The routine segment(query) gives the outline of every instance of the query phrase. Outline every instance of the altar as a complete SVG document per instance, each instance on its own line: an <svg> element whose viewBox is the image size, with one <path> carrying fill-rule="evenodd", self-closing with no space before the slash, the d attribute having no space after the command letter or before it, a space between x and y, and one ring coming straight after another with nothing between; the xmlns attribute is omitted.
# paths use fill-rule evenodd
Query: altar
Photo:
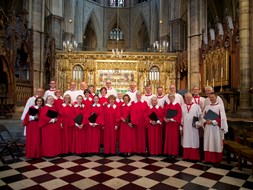
<svg viewBox="0 0 253 190"><path fill-rule="evenodd" d="M112 82L112 84L115 89L124 93L128 90L130 81L135 81L137 85L137 89L143 92L144 86L148 84L152 85L153 93L155 93L157 87L162 86L167 91L170 84L175 84L175 65L177 57L175 53L162 53L140 52L125 52L117 54L113 54L112 52L97 52L79 51L75 52L57 51L55 58L55 79L56 79L58 88L66 91L69 87L70 81L75 81L79 89L80 85L80 82L84 81L95 86L96 90L98 90L105 85L105 81L109 78Z"/></svg>

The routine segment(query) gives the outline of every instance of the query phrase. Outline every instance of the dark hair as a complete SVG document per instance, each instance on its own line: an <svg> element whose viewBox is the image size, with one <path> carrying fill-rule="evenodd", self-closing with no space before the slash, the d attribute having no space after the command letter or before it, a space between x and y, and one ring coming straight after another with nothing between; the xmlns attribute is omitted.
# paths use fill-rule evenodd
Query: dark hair
<svg viewBox="0 0 253 190"><path fill-rule="evenodd" d="M124 94L126 95L123 95L123 101L125 97L128 97L129 103L131 100L131 99L129 95L128 94Z"/></svg>
<svg viewBox="0 0 253 190"><path fill-rule="evenodd" d="M42 105L41 105L43 108L44 104L44 99L41 97L37 97L35 100L35 105L37 105L38 100L41 99L42 101Z"/></svg>
<svg viewBox="0 0 253 190"><path fill-rule="evenodd" d="M99 97L98 93L97 95L96 93L93 97L93 99L96 97L100 98Z"/></svg>
<svg viewBox="0 0 253 190"><path fill-rule="evenodd" d="M86 89L85 89L83 93L85 95L87 93L91 94L90 90Z"/></svg>
<svg viewBox="0 0 253 190"><path fill-rule="evenodd" d="M89 85L88 88L93 87L94 89L94 85Z"/></svg>
<svg viewBox="0 0 253 190"><path fill-rule="evenodd" d="M107 94L107 90L106 87L101 87L100 92L101 93L103 89L106 91Z"/></svg>
<svg viewBox="0 0 253 190"><path fill-rule="evenodd" d="M116 97L114 95L110 95L108 98L108 100L112 99L116 100Z"/></svg>

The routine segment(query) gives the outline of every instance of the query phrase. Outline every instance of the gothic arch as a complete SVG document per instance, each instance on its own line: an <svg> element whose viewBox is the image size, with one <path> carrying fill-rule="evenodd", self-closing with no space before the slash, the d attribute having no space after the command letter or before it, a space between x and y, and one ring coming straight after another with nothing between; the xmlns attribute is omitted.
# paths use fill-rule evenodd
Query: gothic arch
<svg viewBox="0 0 253 190"><path fill-rule="evenodd" d="M117 24L117 15L116 13L110 18L112 18L108 23L107 29L105 33L105 41L107 42L109 40L109 36L110 32ZM118 25L121 30L123 31L124 35L124 39L126 43L130 43L129 42L129 34L126 24L124 23L124 19L123 21L119 16L119 21ZM126 45L127 48L127 44Z"/></svg>
<svg viewBox="0 0 253 190"><path fill-rule="evenodd" d="M95 10L94 12L92 7L86 17L88 19L85 19L84 28L84 35L86 31L89 26L89 24L94 32L95 37L96 35L96 40L97 44L95 48L102 47L103 40L102 39L102 34L99 22L99 18L98 20L97 17Z"/></svg>
<svg viewBox="0 0 253 190"><path fill-rule="evenodd" d="M133 36L133 41L131 42L135 43L136 42L133 47L142 51L143 51L145 47L146 49L150 41L150 30L148 30L146 20L145 20L142 12L140 12L135 21L134 28L136 32L132 32Z"/></svg>

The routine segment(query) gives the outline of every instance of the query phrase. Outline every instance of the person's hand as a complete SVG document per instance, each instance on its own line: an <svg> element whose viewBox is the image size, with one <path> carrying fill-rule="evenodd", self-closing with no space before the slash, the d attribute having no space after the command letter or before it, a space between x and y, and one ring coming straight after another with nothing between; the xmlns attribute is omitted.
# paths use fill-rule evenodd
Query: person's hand
<svg viewBox="0 0 253 190"><path fill-rule="evenodd" d="M118 126L115 126L115 130L118 130Z"/></svg>
<svg viewBox="0 0 253 190"><path fill-rule="evenodd" d="M61 122L60 124L61 128L63 128L63 124Z"/></svg>
<svg viewBox="0 0 253 190"><path fill-rule="evenodd" d="M209 125L212 125L213 124L211 120L206 120L206 122L205 123Z"/></svg>
<svg viewBox="0 0 253 190"><path fill-rule="evenodd" d="M176 122L176 120L172 118L169 120L172 122Z"/></svg>
<svg viewBox="0 0 253 190"><path fill-rule="evenodd" d="M35 115L34 118L34 120L38 119L38 115Z"/></svg>
<svg viewBox="0 0 253 190"><path fill-rule="evenodd" d="M149 122L153 125L156 125L156 122L155 121L151 121Z"/></svg>
<svg viewBox="0 0 253 190"><path fill-rule="evenodd" d="M164 118L164 120L167 124L170 120L170 118Z"/></svg>
<svg viewBox="0 0 253 190"><path fill-rule="evenodd" d="M108 102L106 102L102 104L105 106L108 105Z"/></svg>
<svg viewBox="0 0 253 190"><path fill-rule="evenodd" d="M183 133L183 130L180 130L180 134L182 137Z"/></svg>
<svg viewBox="0 0 253 190"><path fill-rule="evenodd" d="M125 122L125 119L123 118L121 118L121 121Z"/></svg>
<svg viewBox="0 0 253 190"><path fill-rule="evenodd" d="M129 125L132 129L133 127L132 123L128 123L128 127Z"/></svg>

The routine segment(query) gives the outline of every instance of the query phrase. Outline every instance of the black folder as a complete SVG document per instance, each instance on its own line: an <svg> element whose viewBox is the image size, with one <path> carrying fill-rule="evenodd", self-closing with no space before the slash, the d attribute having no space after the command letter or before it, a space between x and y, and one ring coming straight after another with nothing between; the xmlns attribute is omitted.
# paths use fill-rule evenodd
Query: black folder
<svg viewBox="0 0 253 190"><path fill-rule="evenodd" d="M80 114L75 117L74 120L76 124L81 125L82 123L83 118L83 114L80 113Z"/></svg>
<svg viewBox="0 0 253 190"><path fill-rule="evenodd" d="M193 119L192 123L192 127L195 127L196 129L196 122L199 121L199 118L194 116Z"/></svg>
<svg viewBox="0 0 253 190"><path fill-rule="evenodd" d="M96 123L97 117L97 115L94 111L89 117L88 119L90 122L91 123Z"/></svg>
<svg viewBox="0 0 253 190"><path fill-rule="evenodd" d="M219 118L219 115L212 111L213 110L208 110L204 117L205 120L215 120Z"/></svg>
<svg viewBox="0 0 253 190"><path fill-rule="evenodd" d="M155 112L153 112L148 116L151 121L158 121L159 120Z"/></svg>
<svg viewBox="0 0 253 190"><path fill-rule="evenodd" d="M54 118L58 117L58 112L54 111L49 109L46 115L46 116L50 118Z"/></svg>
<svg viewBox="0 0 253 190"><path fill-rule="evenodd" d="M176 116L178 112L177 110L169 109L168 110L166 114L166 118L172 118Z"/></svg>
<svg viewBox="0 0 253 190"><path fill-rule="evenodd" d="M38 109L34 108L29 108L29 115L34 116L38 114Z"/></svg>
<svg viewBox="0 0 253 190"><path fill-rule="evenodd" d="M126 123L131 123L130 115L129 113L125 120Z"/></svg>

